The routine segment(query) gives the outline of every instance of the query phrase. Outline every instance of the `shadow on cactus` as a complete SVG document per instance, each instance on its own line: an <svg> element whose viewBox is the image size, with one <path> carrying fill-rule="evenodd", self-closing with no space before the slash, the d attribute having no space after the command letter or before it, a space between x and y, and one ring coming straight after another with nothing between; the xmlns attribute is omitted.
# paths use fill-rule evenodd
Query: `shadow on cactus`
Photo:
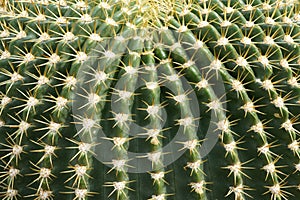
<svg viewBox="0 0 300 200"><path fill-rule="evenodd" d="M0 195L3 200L31 199L40 200L62 199L73 200L103 199L131 200L200 199L210 200L225 199L243 200L250 199L291 200L300 198L300 119L300 26L300 5L298 0L272 1L218 1L214 0L194 1L113 0L99 1L7 1L0 3Z"/></svg>

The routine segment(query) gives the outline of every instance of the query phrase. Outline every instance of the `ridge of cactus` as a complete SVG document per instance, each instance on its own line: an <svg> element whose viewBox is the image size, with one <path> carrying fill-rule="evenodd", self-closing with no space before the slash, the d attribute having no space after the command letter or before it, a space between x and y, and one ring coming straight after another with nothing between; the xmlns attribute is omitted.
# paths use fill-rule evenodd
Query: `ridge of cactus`
<svg viewBox="0 0 300 200"><path fill-rule="evenodd" d="M300 0L185 0L120 0L1 0L0 5L0 199L7 200L31 199L36 200L91 200L95 199L122 200L165 200L169 199L208 200L226 199L241 200L296 200L300 198L300 13Z"/></svg>

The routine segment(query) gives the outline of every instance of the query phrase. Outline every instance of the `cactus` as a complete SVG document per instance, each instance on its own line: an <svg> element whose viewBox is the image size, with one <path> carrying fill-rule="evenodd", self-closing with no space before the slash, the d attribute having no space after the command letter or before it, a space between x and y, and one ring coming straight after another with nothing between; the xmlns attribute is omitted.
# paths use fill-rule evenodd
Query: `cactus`
<svg viewBox="0 0 300 200"><path fill-rule="evenodd" d="M224 199L244 200L249 199L291 200L300 198L300 84L300 0L236 0L224 1L212 0L188 1L166 0L162 1L146 0L56 1L48 0L3 0L0 6L0 198L4 200L30 199L41 200L61 199L72 200L104 199L131 200L199 199L203 200Z"/></svg>

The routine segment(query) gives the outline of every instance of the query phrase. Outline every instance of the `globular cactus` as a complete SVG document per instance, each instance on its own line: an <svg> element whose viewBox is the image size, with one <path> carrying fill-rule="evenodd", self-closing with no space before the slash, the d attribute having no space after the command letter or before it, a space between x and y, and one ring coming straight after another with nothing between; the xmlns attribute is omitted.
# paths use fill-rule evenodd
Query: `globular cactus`
<svg viewBox="0 0 300 200"><path fill-rule="evenodd" d="M300 0L188 0L184 1L176 0L84 0L57 1L45 0L3 0L0 7L0 197L4 200L30 199L41 200L80 200L95 199L140 200L191 199L219 200L226 199L291 200L300 198L300 108Z"/></svg>

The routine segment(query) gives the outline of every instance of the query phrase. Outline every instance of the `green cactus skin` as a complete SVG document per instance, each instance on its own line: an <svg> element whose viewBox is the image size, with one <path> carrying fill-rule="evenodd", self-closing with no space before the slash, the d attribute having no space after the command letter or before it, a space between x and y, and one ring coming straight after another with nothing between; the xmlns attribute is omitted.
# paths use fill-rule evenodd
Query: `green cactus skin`
<svg viewBox="0 0 300 200"><path fill-rule="evenodd" d="M239 200L253 199L262 200L296 200L300 198L300 29L300 0L241 0L219 1L215 0L185 1L170 0L160 1L149 0L53 1L21 0L17 1L7 0L0 3L0 199L7 200L31 199L38 200L90 200L94 199L141 200L189 199L212 200L230 199ZM168 165L163 164L166 156L162 150L178 133L186 139L175 142L184 154ZM206 135L213 119L217 120L213 125L219 141L205 157L200 156L201 147L205 146ZM149 171L142 173L131 173L131 152L144 152L138 159L144 159ZM221 82L224 87L224 95L219 97L213 86L213 79ZM103 163L96 157L102 154L111 154L116 158ZM195 94L200 117L195 117L191 94ZM134 136L131 123L137 124L144 129ZM104 150L104 141L111 141L114 147ZM98 135L99 128L106 133L105 137ZM188 89L183 79L188 83Z"/></svg>

